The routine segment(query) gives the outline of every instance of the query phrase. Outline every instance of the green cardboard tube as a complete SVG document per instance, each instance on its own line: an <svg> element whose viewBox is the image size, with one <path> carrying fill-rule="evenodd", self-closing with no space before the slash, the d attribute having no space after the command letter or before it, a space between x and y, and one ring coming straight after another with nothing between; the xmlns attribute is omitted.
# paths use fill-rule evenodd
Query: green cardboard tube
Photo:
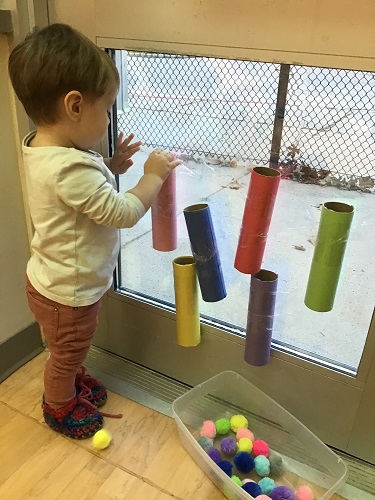
<svg viewBox="0 0 375 500"><path fill-rule="evenodd" d="M328 202L323 205L315 250L312 261L308 283L305 298L305 305L310 309L319 312L327 312L332 310L344 255L347 241L354 212L354 207L345 203L333 202Z"/></svg>

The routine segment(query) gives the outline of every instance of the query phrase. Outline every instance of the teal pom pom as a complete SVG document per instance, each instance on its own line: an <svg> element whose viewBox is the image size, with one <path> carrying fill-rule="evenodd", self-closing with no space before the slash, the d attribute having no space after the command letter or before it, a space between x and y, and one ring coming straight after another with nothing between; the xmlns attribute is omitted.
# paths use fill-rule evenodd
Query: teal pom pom
<svg viewBox="0 0 375 500"><path fill-rule="evenodd" d="M259 455L254 459L255 465L255 470L259 476L260 476L264 477L269 475L270 473L270 463L268 459L268 458L263 455Z"/></svg>
<svg viewBox="0 0 375 500"><path fill-rule="evenodd" d="M202 447L205 452L208 452L212 447L213 449L213 440L205 436L203 436L198 440L198 444Z"/></svg>
<svg viewBox="0 0 375 500"><path fill-rule="evenodd" d="M265 477L259 481L258 484L261 487L262 491L263 494L268 495L275 489L277 485L274 480L268 477Z"/></svg>

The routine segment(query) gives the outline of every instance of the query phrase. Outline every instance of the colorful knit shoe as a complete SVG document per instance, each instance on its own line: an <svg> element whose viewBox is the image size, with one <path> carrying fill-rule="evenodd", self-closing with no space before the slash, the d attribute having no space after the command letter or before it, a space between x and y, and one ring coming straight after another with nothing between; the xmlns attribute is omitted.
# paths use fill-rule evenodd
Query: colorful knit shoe
<svg viewBox="0 0 375 500"><path fill-rule="evenodd" d="M43 397L42 407L45 421L50 428L59 433L75 439L85 439L94 435L98 430L102 428L103 422L103 417L93 404L81 397L76 397L71 401L65 404L62 408L55 410L45 402Z"/></svg>
<svg viewBox="0 0 375 500"><path fill-rule="evenodd" d="M77 390L77 396L79 395L85 399L89 400L92 403L97 407L104 405L107 399L107 393L106 389L102 383L98 380L92 377L86 373L86 369L82 365L80 373L77 374L76 379L75 385Z"/></svg>

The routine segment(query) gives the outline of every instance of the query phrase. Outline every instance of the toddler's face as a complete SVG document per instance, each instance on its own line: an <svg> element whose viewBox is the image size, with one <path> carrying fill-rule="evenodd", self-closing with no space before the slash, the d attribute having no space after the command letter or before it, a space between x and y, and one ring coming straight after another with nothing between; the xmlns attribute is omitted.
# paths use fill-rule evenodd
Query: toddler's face
<svg viewBox="0 0 375 500"><path fill-rule="evenodd" d="M83 111L80 129L79 147L86 150L91 149L103 139L106 135L109 122L109 114L116 97L118 91L117 87L111 87L103 96L92 103L86 103Z"/></svg>

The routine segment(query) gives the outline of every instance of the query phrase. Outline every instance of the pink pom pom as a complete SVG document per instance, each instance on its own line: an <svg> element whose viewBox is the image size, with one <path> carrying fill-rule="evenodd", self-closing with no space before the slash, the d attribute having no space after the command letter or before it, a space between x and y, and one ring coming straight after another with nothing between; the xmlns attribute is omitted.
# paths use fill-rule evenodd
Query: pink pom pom
<svg viewBox="0 0 375 500"><path fill-rule="evenodd" d="M296 496L297 500L312 500L314 499L314 495L311 489L306 485L301 485L296 492Z"/></svg>
<svg viewBox="0 0 375 500"><path fill-rule="evenodd" d="M246 478L242 480L242 485L246 485L244 484L251 482L256 482L250 479Z"/></svg>
<svg viewBox="0 0 375 500"><path fill-rule="evenodd" d="M261 455L268 457L269 455L270 450L268 445L265 441L261 440L255 440L253 444L253 448L252 452L255 457Z"/></svg>
<svg viewBox="0 0 375 500"><path fill-rule="evenodd" d="M273 500L268 496L263 494L258 496L255 498L258 500Z"/></svg>
<svg viewBox="0 0 375 500"><path fill-rule="evenodd" d="M254 442L254 435L249 429L245 428L240 428L242 429L239 429L236 435L236 439L239 440L243 438L247 438Z"/></svg>
<svg viewBox="0 0 375 500"><path fill-rule="evenodd" d="M216 435L216 427L214 422L209 420L204 422L202 427L200 431L200 435L203 437L207 437L211 439L214 439Z"/></svg>

